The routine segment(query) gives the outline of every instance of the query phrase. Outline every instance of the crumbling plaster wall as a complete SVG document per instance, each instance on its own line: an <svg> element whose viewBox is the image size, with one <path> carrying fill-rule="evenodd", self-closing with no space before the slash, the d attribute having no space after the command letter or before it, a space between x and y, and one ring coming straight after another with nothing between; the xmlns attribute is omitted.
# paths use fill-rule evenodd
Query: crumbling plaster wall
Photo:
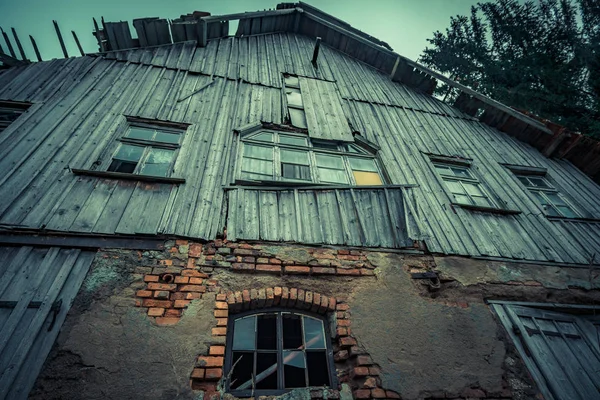
<svg viewBox="0 0 600 400"><path fill-rule="evenodd" d="M271 273L259 270L259 264L247 271L249 264L237 265L243 270L235 270L235 252L213 249L207 257L200 255L190 264L189 245L179 246L179 251L149 252L108 250L99 252L32 394L33 399L150 398L154 399L197 398L198 394L190 389L190 375L199 354L205 354L211 344L224 343L224 336L216 339L210 332L217 325L214 315L215 293L282 286L303 288L345 301L349 306L352 333L361 349L368 353L381 370L382 387L399 392L404 399L431 398L533 398L537 392L483 299L507 293L513 299L540 301L545 298L592 301L598 294L581 289L558 290L571 285L552 281L552 274L532 282L529 275L512 276L503 283L486 275L487 263L482 261L380 252L367 252L368 266L374 274L352 276L339 274L341 269L326 251L318 261L306 246L256 244L245 248L259 249L295 266L296 274L287 273L287 266ZM144 275L169 259L210 274L210 280L218 283L188 305L179 321L172 325L160 326L146 314L147 309L136 306L136 292L145 288ZM422 281L410 279L410 271L439 270L443 279L440 290L432 291ZM338 275L315 275L317 271L337 267ZM341 382L352 380L352 373L347 371ZM236 261L247 263L248 255Z"/></svg>

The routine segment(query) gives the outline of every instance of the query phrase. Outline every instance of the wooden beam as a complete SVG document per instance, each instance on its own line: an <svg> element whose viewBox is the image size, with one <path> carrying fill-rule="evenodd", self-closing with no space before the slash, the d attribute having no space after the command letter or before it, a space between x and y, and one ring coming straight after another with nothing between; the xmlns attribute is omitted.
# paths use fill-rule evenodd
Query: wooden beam
<svg viewBox="0 0 600 400"><path fill-rule="evenodd" d="M11 28L14 38L20 53L23 61L26 61L27 59L25 53L18 36L16 32L15 28Z"/></svg>
<svg viewBox="0 0 600 400"><path fill-rule="evenodd" d="M291 9L277 10L271 10L252 12L248 12L232 14L202 17L201 19L206 22L225 21L242 19L253 18L257 18L273 16L279 16L291 14L298 12L296 8Z"/></svg>
<svg viewBox="0 0 600 400"><path fill-rule="evenodd" d="M38 47L34 38L30 35L29 34L30 41L31 39L32 46L36 55L37 59L37 60L41 62L42 60Z"/></svg>
<svg viewBox="0 0 600 400"><path fill-rule="evenodd" d="M80 52L81 56L85 56L85 54L83 50L79 40L75 32L76 31L71 31L77 46Z"/></svg>
<svg viewBox="0 0 600 400"><path fill-rule="evenodd" d="M321 37L317 37L316 40L313 54L312 63L315 68L318 68L317 63L317 59L318 57L321 40Z"/></svg>
<svg viewBox="0 0 600 400"><path fill-rule="evenodd" d="M164 246L164 238L154 237L145 238L110 235L67 234L54 234L38 232L33 232L26 233L10 233L6 232L0 233L0 244L30 246L42 246L76 248L87 249L110 248L124 248L144 250L161 250Z"/></svg>
<svg viewBox="0 0 600 400"><path fill-rule="evenodd" d="M11 57L15 59L16 59L16 55L13 48L9 38L5 31L0 27L0 30L4 38L6 43Z"/></svg>
<svg viewBox="0 0 600 400"><path fill-rule="evenodd" d="M27 63L26 62L19 60L4 53L0 53L0 61L1 61L6 65L11 66L9 67L16 66L24 65Z"/></svg>
<svg viewBox="0 0 600 400"><path fill-rule="evenodd" d="M69 57L67 51L66 47L59 28L58 24L56 20L53 20L53 23L61 46L64 57L67 58Z"/></svg>

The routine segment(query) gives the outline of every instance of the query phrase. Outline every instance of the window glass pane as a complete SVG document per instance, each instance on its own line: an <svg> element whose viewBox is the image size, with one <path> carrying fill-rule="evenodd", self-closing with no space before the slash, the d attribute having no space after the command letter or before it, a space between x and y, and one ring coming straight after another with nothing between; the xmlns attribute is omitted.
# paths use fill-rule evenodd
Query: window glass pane
<svg viewBox="0 0 600 400"><path fill-rule="evenodd" d="M283 349L299 349L303 345L302 338L302 334L301 321L300 316L294 314L286 313L282 313L283 333Z"/></svg>
<svg viewBox="0 0 600 400"><path fill-rule="evenodd" d="M286 91L285 89L288 105L292 106L303 107L303 104L300 90L299 89L286 87Z"/></svg>
<svg viewBox="0 0 600 400"><path fill-rule="evenodd" d="M551 205L544 205L543 207L547 215L552 216L561 216L559 212Z"/></svg>
<svg viewBox="0 0 600 400"><path fill-rule="evenodd" d="M347 144L345 146L344 144L344 149L346 152L358 154L365 154L366 152L362 149L355 145Z"/></svg>
<svg viewBox="0 0 600 400"><path fill-rule="evenodd" d="M254 366L254 353L237 352L233 351L232 364L236 364L231 375L231 389L235 389L252 379L253 370Z"/></svg>
<svg viewBox="0 0 600 400"><path fill-rule="evenodd" d="M493 207L494 205L490 202L488 198L484 197L472 197L473 202L477 205L479 206L486 207Z"/></svg>
<svg viewBox="0 0 600 400"><path fill-rule="evenodd" d="M306 378L305 371L306 365L304 357L304 352L300 351L290 351L288 350L283 352L284 372L284 388L291 388L306 387Z"/></svg>
<svg viewBox="0 0 600 400"><path fill-rule="evenodd" d="M354 158L349 157L350 164L353 170L368 171L373 172L377 172L377 168L374 160L373 159L361 158Z"/></svg>
<svg viewBox="0 0 600 400"><path fill-rule="evenodd" d="M469 196L463 195L455 194L453 195L457 203L462 204L472 204L471 198Z"/></svg>
<svg viewBox="0 0 600 400"><path fill-rule="evenodd" d="M565 206L567 205L560 196L556 193L550 193L546 192L545 194L550 201L556 206Z"/></svg>
<svg viewBox="0 0 600 400"><path fill-rule="evenodd" d="M244 147L244 156L253 158L257 159L268 160L273 160L273 147L268 147L245 144Z"/></svg>
<svg viewBox="0 0 600 400"><path fill-rule="evenodd" d="M243 158L242 172L247 172L264 176L269 178L273 177L273 161L258 160L260 159Z"/></svg>
<svg viewBox="0 0 600 400"><path fill-rule="evenodd" d="M537 177L528 177L529 181L535 186L545 188L551 188L552 186L547 183L545 179Z"/></svg>
<svg viewBox="0 0 600 400"><path fill-rule="evenodd" d="M268 142L273 142L273 134L270 132L262 132L260 133L259 133L250 137L249 138L253 140Z"/></svg>
<svg viewBox="0 0 600 400"><path fill-rule="evenodd" d="M281 166L281 176L287 179L293 179L304 180L311 181L310 171L310 167L308 166L292 164L282 163Z"/></svg>
<svg viewBox="0 0 600 400"><path fill-rule="evenodd" d="M438 165L434 165L436 170L439 174L444 175L452 176L454 175L450 169L449 167Z"/></svg>
<svg viewBox="0 0 600 400"><path fill-rule="evenodd" d="M312 141L312 143L313 147L318 148L336 151L339 151L337 143Z"/></svg>
<svg viewBox="0 0 600 400"><path fill-rule="evenodd" d="M564 217L573 218L574 218L578 217L578 213L577 215L570 207L566 206L557 206L558 209Z"/></svg>
<svg viewBox="0 0 600 400"><path fill-rule="evenodd" d="M298 77L292 76L286 76L285 79L285 83L286 87L291 86L295 87L299 87L299 81Z"/></svg>
<svg viewBox="0 0 600 400"><path fill-rule="evenodd" d="M319 168L319 174L321 182L329 183L333 183L348 184L348 178L346 173L344 170L340 170L323 168Z"/></svg>
<svg viewBox="0 0 600 400"><path fill-rule="evenodd" d="M127 161L139 161L143 153L145 148L140 146L134 146L126 144L121 144L118 151L113 158L115 159Z"/></svg>
<svg viewBox="0 0 600 400"><path fill-rule="evenodd" d="M234 327L233 350L255 350L255 326L256 316L249 316L251 317L242 318L235 320Z"/></svg>
<svg viewBox="0 0 600 400"><path fill-rule="evenodd" d="M318 386L330 386L329 375L329 370L327 360L327 354L323 351L311 351L306 353L308 374L309 380L309 386L313 387Z"/></svg>
<svg viewBox="0 0 600 400"><path fill-rule="evenodd" d="M304 339L305 345L307 349L325 349L325 345L323 321L305 316L303 317L304 325Z"/></svg>
<svg viewBox="0 0 600 400"><path fill-rule="evenodd" d="M299 164L304 165L309 165L308 156L308 152L304 151L297 151L281 149L281 161L287 163Z"/></svg>
<svg viewBox="0 0 600 400"><path fill-rule="evenodd" d="M450 168L453 174L458 177L469 178L471 178L472 177L469 171L465 168L456 167L452 167Z"/></svg>
<svg viewBox="0 0 600 400"><path fill-rule="evenodd" d="M465 182L462 183L468 194L474 196L485 196L485 194L480 190L479 185Z"/></svg>
<svg viewBox="0 0 600 400"><path fill-rule="evenodd" d="M307 146L307 140L305 137L301 137L288 135L279 134L279 140L281 144L285 144L297 146Z"/></svg>
<svg viewBox="0 0 600 400"><path fill-rule="evenodd" d="M540 192L531 190L533 191L531 191L536 198L540 204L544 205L548 204L548 202L547 200Z"/></svg>
<svg viewBox="0 0 600 400"><path fill-rule="evenodd" d="M173 144L178 144L181 136L180 134L163 131L158 131L157 130L156 135L154 140L158 142L168 143Z"/></svg>
<svg viewBox="0 0 600 400"><path fill-rule="evenodd" d="M133 173L137 165L137 162L130 162L113 159L107 171L114 172L129 173Z"/></svg>
<svg viewBox="0 0 600 400"><path fill-rule="evenodd" d="M456 194L461 194L461 195L466 193L460 182L459 182L452 180L444 180L451 193Z"/></svg>
<svg viewBox="0 0 600 400"><path fill-rule="evenodd" d="M276 320L277 322L276 314L266 314L262 315L257 315L257 349L277 350L277 333Z"/></svg>
<svg viewBox="0 0 600 400"><path fill-rule="evenodd" d="M356 171L352 171L357 185L383 185L381 178L377 172L370 172Z"/></svg>
<svg viewBox="0 0 600 400"><path fill-rule="evenodd" d="M522 184L526 186L532 186L527 177L519 176L517 176L517 177Z"/></svg>
<svg viewBox="0 0 600 400"><path fill-rule="evenodd" d="M159 149L153 148L149 150L149 154L144 163L141 169L140 174L156 176L167 176L169 173L171 161L172 161L175 153L173 150Z"/></svg>
<svg viewBox="0 0 600 400"><path fill-rule="evenodd" d="M277 389L277 353L257 353L256 380L256 389Z"/></svg>
<svg viewBox="0 0 600 400"><path fill-rule="evenodd" d="M316 158L317 166L338 169L342 170L345 169L343 161L341 156L329 155L320 154L316 154Z"/></svg>
<svg viewBox="0 0 600 400"><path fill-rule="evenodd" d="M305 114L304 110L300 109L288 108L292 125L301 128L307 129L307 123Z"/></svg>
<svg viewBox="0 0 600 400"><path fill-rule="evenodd" d="M126 137L134 139L148 140L152 140L155 132L153 129L149 129L138 127L132 127L134 126L130 127L126 135Z"/></svg>

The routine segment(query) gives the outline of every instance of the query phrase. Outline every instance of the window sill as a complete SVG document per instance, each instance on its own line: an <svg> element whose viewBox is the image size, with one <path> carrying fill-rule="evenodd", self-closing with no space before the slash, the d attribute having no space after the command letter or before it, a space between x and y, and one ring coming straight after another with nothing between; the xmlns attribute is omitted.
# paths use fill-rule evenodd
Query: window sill
<svg viewBox="0 0 600 400"><path fill-rule="evenodd" d="M523 213L518 210L502 209L497 208L480 206L468 204L456 203L451 203L452 205L460 207L466 209L474 211L478 211L498 214L505 215L515 215Z"/></svg>
<svg viewBox="0 0 600 400"><path fill-rule="evenodd" d="M554 216L550 216L546 215L546 218L551 221L562 221L583 222L600 223L600 218L578 217L570 217Z"/></svg>
<svg viewBox="0 0 600 400"><path fill-rule="evenodd" d="M185 179L181 178L167 177L144 175L133 174L117 172L103 171L99 171L80 169L71 169L72 173L76 175L93 176L102 178L115 179L128 180L161 183L181 184L185 183Z"/></svg>

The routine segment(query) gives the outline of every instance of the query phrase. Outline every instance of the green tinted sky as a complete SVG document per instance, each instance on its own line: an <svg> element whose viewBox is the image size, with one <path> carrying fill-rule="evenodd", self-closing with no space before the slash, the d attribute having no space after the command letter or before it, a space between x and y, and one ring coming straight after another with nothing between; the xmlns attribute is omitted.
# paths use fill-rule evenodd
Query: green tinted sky
<svg viewBox="0 0 600 400"><path fill-rule="evenodd" d="M28 36L32 35L38 43L43 59L63 57L52 23L53 18L58 21L70 55L78 54L70 30L76 31L85 52L97 52L97 43L91 33L93 28L92 17L104 17L106 21L126 20L130 22L135 18L150 17L176 18L180 15L194 11L209 11L214 15L274 8L279 1L275 0L107 0L100 1L81 0L0 0L0 26L7 32L12 26L16 29L29 59L35 58ZM308 3L349 23L355 27L389 43L395 51L412 59L416 59L427 44L426 39L431 37L434 30L443 30L448 26L450 16L469 13L470 7L478 0L313 0ZM4 50L8 51L3 38L0 42Z"/></svg>

